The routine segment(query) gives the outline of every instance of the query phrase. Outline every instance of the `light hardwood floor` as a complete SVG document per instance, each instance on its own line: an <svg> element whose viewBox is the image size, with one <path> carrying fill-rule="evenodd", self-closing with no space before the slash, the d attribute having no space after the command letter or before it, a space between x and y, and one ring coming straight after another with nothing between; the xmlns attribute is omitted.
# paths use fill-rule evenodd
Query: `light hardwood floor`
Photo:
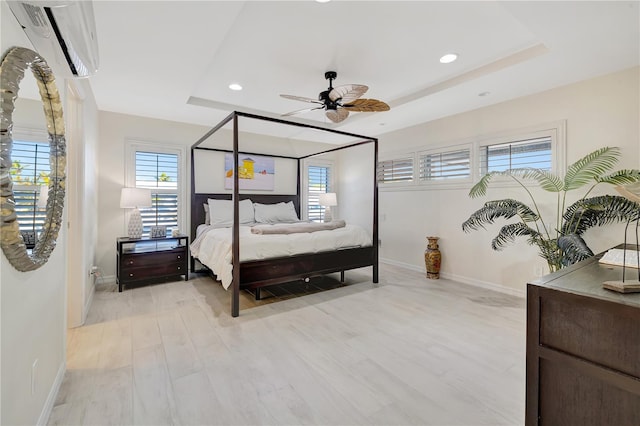
<svg viewBox="0 0 640 426"><path fill-rule="evenodd" d="M257 303L244 294L240 318L230 317L229 294L209 277L136 288L119 293L112 284L96 292L86 325L68 331L67 371L48 424L54 425L164 425L254 424L295 425L305 424L328 425L412 424L427 425L523 425L524 419L525 325L525 300L443 279L430 281L420 273L382 264L379 285L372 284L369 268L345 273L349 285L296 297L283 295Z"/></svg>

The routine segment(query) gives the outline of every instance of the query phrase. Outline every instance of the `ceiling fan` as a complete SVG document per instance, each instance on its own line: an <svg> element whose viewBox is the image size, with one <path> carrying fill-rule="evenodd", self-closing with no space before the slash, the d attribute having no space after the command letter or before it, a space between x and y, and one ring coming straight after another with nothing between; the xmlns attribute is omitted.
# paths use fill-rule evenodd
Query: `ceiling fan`
<svg viewBox="0 0 640 426"><path fill-rule="evenodd" d="M329 82L329 86L327 90L320 92L317 100L310 98L283 94L279 95L284 98L316 104L319 105L313 107L282 114L282 116L289 116L310 111L322 109L326 110L325 114L332 122L337 123L341 122L349 116L349 111L360 112L367 112L386 111L390 109L389 105L384 102L374 99L359 99L368 89L366 85L352 84L343 85L334 88L332 84L333 80L337 78L337 72L333 71L327 71L324 76Z"/></svg>

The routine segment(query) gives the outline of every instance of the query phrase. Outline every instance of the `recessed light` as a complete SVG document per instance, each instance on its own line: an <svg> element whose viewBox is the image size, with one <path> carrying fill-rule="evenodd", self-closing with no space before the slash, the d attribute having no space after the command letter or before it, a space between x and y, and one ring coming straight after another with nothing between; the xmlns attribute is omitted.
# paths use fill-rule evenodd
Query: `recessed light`
<svg viewBox="0 0 640 426"><path fill-rule="evenodd" d="M243 89L243 88L240 84L236 83L233 83L228 86L230 90L239 91Z"/></svg>
<svg viewBox="0 0 640 426"><path fill-rule="evenodd" d="M331 1L332 0L315 0L316 2L321 3L327 3Z"/></svg>
<svg viewBox="0 0 640 426"><path fill-rule="evenodd" d="M458 55L454 53L449 53L444 55L440 58L440 62L444 64L447 64L455 61L458 57Z"/></svg>
<svg viewBox="0 0 640 426"><path fill-rule="evenodd" d="M478 96L483 97L487 96L491 93L489 91L485 91L480 93L479 92Z"/></svg>

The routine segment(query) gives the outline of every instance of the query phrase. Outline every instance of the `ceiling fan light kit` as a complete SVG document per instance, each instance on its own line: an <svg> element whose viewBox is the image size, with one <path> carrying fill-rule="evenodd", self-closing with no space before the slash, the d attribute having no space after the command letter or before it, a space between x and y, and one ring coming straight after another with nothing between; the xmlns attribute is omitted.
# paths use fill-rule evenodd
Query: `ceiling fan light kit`
<svg viewBox="0 0 640 426"><path fill-rule="evenodd" d="M357 84L350 84L334 87L332 83L337 77L337 72L328 70L325 74L325 79L329 80L329 86L327 90L320 92L317 99L281 94L280 96L284 98L317 104L318 106L311 107L282 114L282 116L288 116L320 109L324 109L326 117L334 123L339 123L346 119L349 115L349 111L358 112L371 112L386 111L390 109L389 105L376 99L359 99L368 90L368 86Z"/></svg>

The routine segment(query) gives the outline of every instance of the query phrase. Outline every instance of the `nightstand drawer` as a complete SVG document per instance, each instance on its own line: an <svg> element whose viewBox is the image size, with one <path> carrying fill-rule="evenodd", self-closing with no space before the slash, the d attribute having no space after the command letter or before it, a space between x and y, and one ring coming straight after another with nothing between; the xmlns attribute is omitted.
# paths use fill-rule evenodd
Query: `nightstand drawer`
<svg viewBox="0 0 640 426"><path fill-rule="evenodd" d="M159 265L178 262L184 262L186 258L186 252L183 248L178 251L173 251L161 253L147 253L125 254L122 255L121 263L123 272L128 269L146 266Z"/></svg>
<svg viewBox="0 0 640 426"><path fill-rule="evenodd" d="M140 280L144 280L156 277L171 276L184 275L188 273L184 264L185 263L169 263L126 269L121 270L120 281L125 282L130 282Z"/></svg>

